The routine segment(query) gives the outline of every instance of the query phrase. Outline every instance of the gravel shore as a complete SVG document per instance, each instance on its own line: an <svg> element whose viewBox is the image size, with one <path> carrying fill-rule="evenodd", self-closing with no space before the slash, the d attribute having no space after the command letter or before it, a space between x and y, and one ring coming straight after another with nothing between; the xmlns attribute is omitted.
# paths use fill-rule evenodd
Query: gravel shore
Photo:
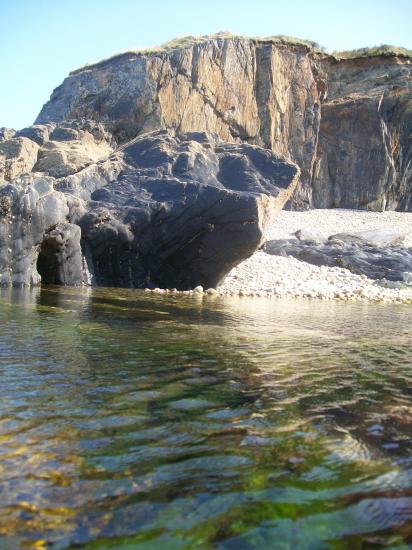
<svg viewBox="0 0 412 550"><path fill-rule="evenodd" d="M259 251L231 271L217 290L220 294L271 297L299 297L325 299L352 300L383 302L412 303L412 289L396 283L384 283L354 274L343 268L318 267L290 257L272 256ZM382 213L335 209L337 210L314 210L303 212L294 212L282 211L268 231L268 239L290 238L292 233L300 229L312 235L325 238L335 233L343 232L348 233L376 229L383 229L406 234L404 245L412 248L412 213L386 212Z"/></svg>
<svg viewBox="0 0 412 550"><path fill-rule="evenodd" d="M406 237L404 243L405 247L412 247L412 213L395 212L391 211L383 212L373 212L337 209L317 209L300 212L281 211L277 216L276 220L268 230L268 240L288 238L299 229L303 229L312 234L322 237L327 237L335 233L344 232L348 233L376 229L387 229L395 232L404 233Z"/></svg>

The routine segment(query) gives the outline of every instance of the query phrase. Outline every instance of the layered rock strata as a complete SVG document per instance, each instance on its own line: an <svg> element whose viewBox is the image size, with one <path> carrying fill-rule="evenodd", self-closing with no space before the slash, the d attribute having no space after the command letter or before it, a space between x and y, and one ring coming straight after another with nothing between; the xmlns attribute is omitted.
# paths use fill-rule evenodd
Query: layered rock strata
<svg viewBox="0 0 412 550"><path fill-rule="evenodd" d="M0 284L30 285L40 281L58 284L94 284L123 286L214 287L231 268L263 244L266 222L287 202L293 209L314 206L382 210L387 209L412 210L412 59L407 53L397 52L344 59L329 55L304 42L279 39L250 39L222 35L184 40L153 51L126 53L74 72L53 93L33 125L18 131L0 128Z"/></svg>
<svg viewBox="0 0 412 550"><path fill-rule="evenodd" d="M301 167L301 184L294 196L293 206L298 209L306 206L354 208L377 210L388 209L412 210L412 58L398 52L345 59L326 54L306 43L271 39L249 39L230 36L214 36L197 40L189 39L149 52L129 52L74 72L55 90L37 118L37 124L54 123L84 117L104 123L120 143L144 132L170 128L181 132L202 131L215 132L225 141L255 143L287 157Z"/></svg>

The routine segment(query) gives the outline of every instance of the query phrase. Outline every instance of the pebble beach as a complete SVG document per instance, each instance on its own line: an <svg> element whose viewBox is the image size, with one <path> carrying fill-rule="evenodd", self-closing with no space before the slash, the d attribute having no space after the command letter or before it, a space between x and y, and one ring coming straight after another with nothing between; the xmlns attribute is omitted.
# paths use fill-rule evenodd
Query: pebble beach
<svg viewBox="0 0 412 550"><path fill-rule="evenodd" d="M258 250L249 258L234 268L226 277L218 289L219 294L230 295L324 299L351 300L382 302L412 303L412 288L402 284L377 281L352 273L346 269L335 267L320 267L303 262L291 257L272 256ZM344 232L348 233L379 229L397 232L405 235L404 246L412 247L412 213L390 212L373 212L335 209L333 210L313 210L302 212L282 211L268 230L268 240L290 238L293 233L300 229L316 237L326 238L332 234Z"/></svg>
<svg viewBox="0 0 412 550"><path fill-rule="evenodd" d="M363 301L387 303L412 304L412 285L384 280L373 280L364 275L357 275L347 269L336 267L316 266L291 257L274 256L259 250L231 270L217 289L204 289L200 286L192 290L182 291L163 289L146 290L153 293L168 294L231 296L243 296L273 298L295 298L348 301ZM267 240L291 238L296 231L301 230L315 238L324 239L336 233L354 233L372 230L386 230L404 235L403 246L412 248L412 213L394 212L374 212L338 209L328 210L314 210L301 212L281 211L267 232Z"/></svg>

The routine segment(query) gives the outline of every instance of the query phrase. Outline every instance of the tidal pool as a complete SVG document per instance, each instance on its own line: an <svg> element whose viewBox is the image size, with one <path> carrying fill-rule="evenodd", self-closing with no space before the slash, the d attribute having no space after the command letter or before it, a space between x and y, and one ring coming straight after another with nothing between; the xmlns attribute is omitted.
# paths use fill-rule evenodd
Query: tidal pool
<svg viewBox="0 0 412 550"><path fill-rule="evenodd" d="M412 308L407 306L268 299L152 296L140 291L109 289L74 289L49 287L33 291L7 290L0 291L0 548L189 550L410 548L412 539Z"/></svg>

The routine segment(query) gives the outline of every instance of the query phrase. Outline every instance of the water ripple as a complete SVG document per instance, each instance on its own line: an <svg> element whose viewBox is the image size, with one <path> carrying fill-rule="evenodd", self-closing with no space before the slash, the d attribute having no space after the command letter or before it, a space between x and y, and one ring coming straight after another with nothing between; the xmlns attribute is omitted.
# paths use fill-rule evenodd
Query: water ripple
<svg viewBox="0 0 412 550"><path fill-rule="evenodd" d="M408 307L270 300L161 297L120 289L46 289L34 291L0 290L0 548L111 548L172 549L333 548L406 547L412 543L412 383L411 359L412 313Z"/></svg>

